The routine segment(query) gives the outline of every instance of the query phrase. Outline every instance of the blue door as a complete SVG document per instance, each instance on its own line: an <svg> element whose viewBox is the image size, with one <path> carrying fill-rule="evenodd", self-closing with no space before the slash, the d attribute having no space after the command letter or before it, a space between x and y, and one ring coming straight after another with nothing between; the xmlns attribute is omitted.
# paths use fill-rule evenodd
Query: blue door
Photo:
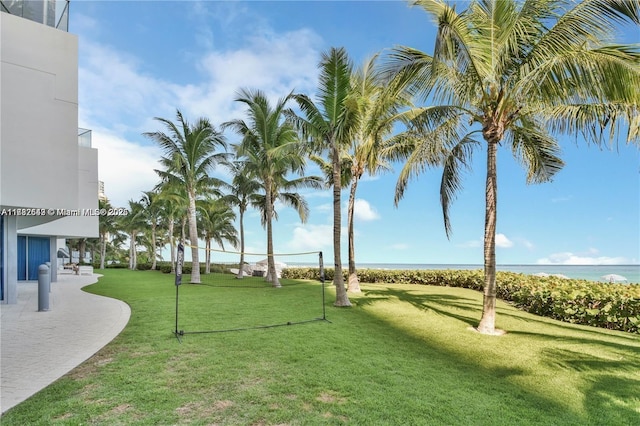
<svg viewBox="0 0 640 426"><path fill-rule="evenodd" d="M50 261L50 241L48 237L28 237L28 280L38 280L38 269L40 265Z"/></svg>
<svg viewBox="0 0 640 426"><path fill-rule="evenodd" d="M38 237L18 236L17 252L18 258L18 280L38 280L38 268L40 265L50 261L50 239L47 237Z"/></svg>
<svg viewBox="0 0 640 426"><path fill-rule="evenodd" d="M18 266L18 274L17 280L27 280L27 236L18 236L17 248Z"/></svg>

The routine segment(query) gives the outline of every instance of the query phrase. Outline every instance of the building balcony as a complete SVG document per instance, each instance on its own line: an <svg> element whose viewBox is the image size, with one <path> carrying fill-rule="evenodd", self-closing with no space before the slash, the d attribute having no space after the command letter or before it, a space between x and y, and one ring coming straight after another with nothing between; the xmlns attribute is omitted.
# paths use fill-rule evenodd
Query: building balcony
<svg viewBox="0 0 640 426"><path fill-rule="evenodd" d="M70 0L0 0L0 11L24 18L56 28L64 31L68 31L69 15L69 4Z"/></svg>

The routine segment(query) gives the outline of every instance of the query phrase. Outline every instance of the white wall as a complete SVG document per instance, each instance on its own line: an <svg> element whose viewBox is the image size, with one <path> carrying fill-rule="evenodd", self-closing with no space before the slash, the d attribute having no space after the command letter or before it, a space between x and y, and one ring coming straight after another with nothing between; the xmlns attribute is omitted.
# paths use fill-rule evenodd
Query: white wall
<svg viewBox="0 0 640 426"><path fill-rule="evenodd" d="M78 156L79 168L77 176L79 201L76 210L80 212L81 216L72 216L62 217L54 221L43 224L37 224L34 217L24 218L19 218L18 225L21 233L32 235L58 235L73 238L99 238L99 217L95 215L81 215L87 210L98 210L98 204L98 153L98 149L79 147Z"/></svg>
<svg viewBox="0 0 640 426"><path fill-rule="evenodd" d="M77 141L78 113L78 43L75 35L5 13L0 13L0 83L1 87L0 124L0 205L5 206L40 208L77 208L79 201L79 188L78 179L79 161Z"/></svg>
<svg viewBox="0 0 640 426"><path fill-rule="evenodd" d="M78 41L75 35L5 13L0 13L0 96L0 208L32 208L77 210L98 208L98 168L97 149L78 147ZM46 215L17 218L18 233L34 235L52 235L72 237L98 237L98 216L66 217Z"/></svg>

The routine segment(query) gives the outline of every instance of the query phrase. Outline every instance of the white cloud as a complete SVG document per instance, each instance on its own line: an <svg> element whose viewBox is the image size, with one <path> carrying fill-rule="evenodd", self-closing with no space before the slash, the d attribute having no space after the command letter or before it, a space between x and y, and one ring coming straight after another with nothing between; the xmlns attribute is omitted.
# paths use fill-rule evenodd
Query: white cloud
<svg viewBox="0 0 640 426"><path fill-rule="evenodd" d="M501 233L497 233L495 237L495 243L497 248L510 248L514 246L514 242L510 240L507 236ZM457 247L464 248L478 248L484 246L483 240L469 240L464 242L456 245ZM529 249L532 244L525 240L521 243Z"/></svg>
<svg viewBox="0 0 640 426"><path fill-rule="evenodd" d="M313 31L304 29L278 34L262 29L261 35L248 36L246 46L236 50L212 51L204 54L196 66L200 72L201 81L191 84L178 84L160 79L142 70L144 65L139 58L91 40L87 37L81 37L79 77L79 121L81 126L93 130L93 146L99 149L99 179L104 181L106 194L115 205L123 205L131 198L137 198L142 190L150 190L159 181L153 169L158 167L156 163L161 154L158 149L143 145L142 132L165 129L152 118L156 116L174 119L176 107L181 109L189 121L201 116L209 117L217 128L220 122L243 116L243 107L233 100L241 87L262 89L274 101L294 90L311 92L316 86L319 38Z"/></svg>
<svg viewBox="0 0 640 426"><path fill-rule="evenodd" d="M381 218L377 212L366 200L362 199L356 199L354 202L354 217L359 220L366 221L370 221L375 220Z"/></svg>
<svg viewBox="0 0 640 426"><path fill-rule="evenodd" d="M462 243L456 245L457 247L462 248L475 248L482 247L484 243L480 240L469 240Z"/></svg>
<svg viewBox="0 0 640 426"><path fill-rule="evenodd" d="M518 239L517 242L525 247L530 250L534 249L535 248L534 244L529 241L525 239Z"/></svg>
<svg viewBox="0 0 640 426"><path fill-rule="evenodd" d="M152 120L154 116L167 116L172 118L178 105L175 101L176 93L180 91L179 86L147 75L139 69L139 60L127 54L82 38L81 47L82 62L79 71L79 120L86 122L89 128L104 127L119 133L131 131L137 134L157 128Z"/></svg>
<svg viewBox="0 0 640 426"><path fill-rule="evenodd" d="M536 263L546 265L605 265L628 264L633 262L624 257L617 257L597 256L597 250L593 249L589 249L588 253L580 254L575 254L571 252L564 252L554 253L544 258L538 259Z"/></svg>
<svg viewBox="0 0 640 426"><path fill-rule="evenodd" d="M299 251L306 251L319 250L332 247L333 241L333 225L308 225L299 225L294 228L292 240L287 244L291 249Z"/></svg>
<svg viewBox="0 0 640 426"><path fill-rule="evenodd" d="M157 161L160 157L160 152L158 148L151 146L141 146L110 134L93 130L92 135L92 146L98 149L98 171L99 179L105 183L105 192L113 206L126 207L129 199L139 200L142 191L149 191L160 181L154 169L160 168Z"/></svg>
<svg viewBox="0 0 640 426"><path fill-rule="evenodd" d="M319 57L317 46L320 46L320 38L310 30L304 29L281 34L267 33L249 38L247 46L237 50L227 51L212 51L205 55L197 67L207 77L203 84L183 86L177 94L179 104L188 106L187 110L194 115L204 115L220 122L241 116L244 107L234 101L240 88L261 89L274 102L294 90L298 92L312 91L317 83L317 65Z"/></svg>
<svg viewBox="0 0 640 426"><path fill-rule="evenodd" d="M506 235L499 233L497 233L495 237L495 241L496 247L501 248L508 248L513 247L514 243L506 237Z"/></svg>

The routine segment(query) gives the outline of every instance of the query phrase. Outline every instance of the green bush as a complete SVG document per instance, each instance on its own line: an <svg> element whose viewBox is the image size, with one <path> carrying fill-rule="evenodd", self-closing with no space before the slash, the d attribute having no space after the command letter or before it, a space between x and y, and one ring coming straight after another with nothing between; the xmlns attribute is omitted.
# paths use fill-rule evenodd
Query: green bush
<svg viewBox="0 0 640 426"><path fill-rule="evenodd" d="M513 303L522 310L539 315L567 322L635 333L640 333L640 285L600 283L585 280L565 279L554 277L537 277L521 274L501 271L496 273L497 285L497 296L501 299ZM459 287L482 291L484 286L484 275L482 270L393 270L359 269L358 275L360 282L394 284L399 283ZM319 268L288 268L283 271L283 278L320 280ZM332 281L334 272L333 268L326 268L325 273L325 281ZM346 282L348 272L344 270L344 277Z"/></svg>
<svg viewBox="0 0 640 426"><path fill-rule="evenodd" d="M128 268L128 264L124 263L111 263L113 264L109 264L105 265L105 268L114 269L126 269Z"/></svg>
<svg viewBox="0 0 640 426"><path fill-rule="evenodd" d="M228 265L222 264L213 264L213 262L210 266L211 273L224 273L228 272ZM156 269L164 273L171 273L172 271L171 262L159 262ZM191 274L191 263L187 261L183 266L182 270L183 274ZM205 274L205 264L201 262L200 267L201 274ZM232 268L235 265L231 265Z"/></svg>

